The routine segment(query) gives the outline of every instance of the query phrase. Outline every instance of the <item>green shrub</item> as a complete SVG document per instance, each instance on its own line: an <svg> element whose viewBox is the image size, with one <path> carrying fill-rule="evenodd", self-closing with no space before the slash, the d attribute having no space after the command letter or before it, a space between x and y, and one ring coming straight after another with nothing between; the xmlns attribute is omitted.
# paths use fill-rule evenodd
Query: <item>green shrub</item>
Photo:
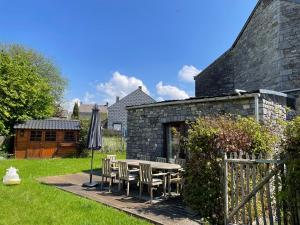
<svg viewBox="0 0 300 225"><path fill-rule="evenodd" d="M261 125L251 118L241 118L231 119L229 115L215 118L205 117L199 118L196 122L188 124L190 127L186 145L189 151L189 157L186 172L186 181L183 194L185 202L194 209L198 211L201 216L207 221L212 224L224 224L224 217L223 178L222 162L224 152L237 152L242 151L250 153L266 153L271 151L275 145L277 140L270 132L267 128Z"/></svg>
<svg viewBox="0 0 300 225"><path fill-rule="evenodd" d="M296 117L295 119L287 123L285 131L285 140L283 143L284 148L283 157L287 157L287 162L286 185L282 193L283 199L288 202L287 206L289 210L291 222L289 223L294 224L298 224L300 221L297 221L297 212L296 210L300 208L300 117Z"/></svg>

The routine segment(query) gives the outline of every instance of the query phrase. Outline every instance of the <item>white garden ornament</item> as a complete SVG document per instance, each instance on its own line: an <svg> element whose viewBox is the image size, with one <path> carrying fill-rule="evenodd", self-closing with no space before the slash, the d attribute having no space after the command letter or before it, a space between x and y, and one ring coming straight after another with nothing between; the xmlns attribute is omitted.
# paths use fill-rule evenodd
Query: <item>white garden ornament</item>
<svg viewBox="0 0 300 225"><path fill-rule="evenodd" d="M18 170L16 168L12 167L11 167L7 169L6 174L3 179L3 183L7 185L21 184L21 180L18 174L17 173Z"/></svg>

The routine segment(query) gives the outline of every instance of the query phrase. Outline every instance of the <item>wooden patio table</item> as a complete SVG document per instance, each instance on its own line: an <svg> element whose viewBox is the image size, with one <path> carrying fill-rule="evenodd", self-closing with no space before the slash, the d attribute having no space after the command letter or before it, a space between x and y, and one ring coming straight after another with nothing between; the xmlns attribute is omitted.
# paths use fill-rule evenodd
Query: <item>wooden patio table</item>
<svg viewBox="0 0 300 225"><path fill-rule="evenodd" d="M171 163L166 163L151 161L142 160L132 159L128 159L124 160L116 160L119 161L127 162L128 166L131 167L138 168L140 163L151 164L152 169L161 170L167 172L167 182L169 183L171 174L170 173L171 171L178 170L182 168L180 165ZM168 185L168 194L171 195L171 189L170 185Z"/></svg>
<svg viewBox="0 0 300 225"><path fill-rule="evenodd" d="M181 169L181 166L177 164L170 163L166 163L151 161L140 160L134 159L128 159L124 160L116 160L118 161L127 162L128 166L131 167L139 167L139 163L151 164L152 169L164 170L167 171L172 170L176 170Z"/></svg>

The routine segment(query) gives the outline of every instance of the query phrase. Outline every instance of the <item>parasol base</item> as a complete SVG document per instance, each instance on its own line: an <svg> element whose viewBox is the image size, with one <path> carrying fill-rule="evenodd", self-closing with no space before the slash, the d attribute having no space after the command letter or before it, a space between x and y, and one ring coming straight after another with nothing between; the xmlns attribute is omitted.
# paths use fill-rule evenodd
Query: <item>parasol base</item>
<svg viewBox="0 0 300 225"><path fill-rule="evenodd" d="M84 184L83 182L82 187L93 188L97 187L99 184L98 182L87 182L85 183Z"/></svg>

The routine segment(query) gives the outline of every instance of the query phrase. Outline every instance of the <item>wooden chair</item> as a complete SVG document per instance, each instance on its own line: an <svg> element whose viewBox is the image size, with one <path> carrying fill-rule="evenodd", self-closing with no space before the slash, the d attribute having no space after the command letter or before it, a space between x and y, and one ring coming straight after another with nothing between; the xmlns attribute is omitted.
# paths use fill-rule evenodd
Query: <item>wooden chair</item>
<svg viewBox="0 0 300 225"><path fill-rule="evenodd" d="M123 184L123 181L127 182L127 190L126 195L129 196L129 191L130 181L132 181L136 180L137 176L137 174L129 174L133 172L137 172L139 171L138 169L134 169L130 170L129 171L127 162L119 162L118 168L119 182L119 186L118 184L119 193L121 190L121 184Z"/></svg>
<svg viewBox="0 0 300 225"><path fill-rule="evenodd" d="M186 160L184 159L176 158L175 160L175 164L177 164L181 166L181 170L180 168L177 172L171 172L169 176L168 187L169 196L171 193L171 184L174 183L176 184L176 192L178 195L179 191L179 187L181 191L182 190L184 182L184 173L186 164Z"/></svg>
<svg viewBox="0 0 300 225"><path fill-rule="evenodd" d="M150 161L150 156L142 155L140 155L140 160Z"/></svg>
<svg viewBox="0 0 300 225"><path fill-rule="evenodd" d="M107 155L106 158L111 160L112 165L110 166L112 166L112 170L115 171L119 170L118 169L118 168L115 162L116 160L116 155Z"/></svg>
<svg viewBox="0 0 300 225"><path fill-rule="evenodd" d="M117 175L116 173L112 171L111 160L109 159L102 159L102 175L101 190L103 190L104 177L105 179L106 177L106 181L108 177L109 179L109 192L111 192L111 188L113 181L114 178L115 180Z"/></svg>
<svg viewBox="0 0 300 225"><path fill-rule="evenodd" d="M162 157L156 157L156 162L159 162L166 163L167 159L166 161L166 158Z"/></svg>
<svg viewBox="0 0 300 225"><path fill-rule="evenodd" d="M112 160L110 161L115 161L116 159L116 155L107 155L106 158Z"/></svg>
<svg viewBox="0 0 300 225"><path fill-rule="evenodd" d="M153 197L153 189L158 186L163 185L164 198L166 195L166 175L168 174L164 173L152 174L152 169L151 164L147 164L141 163L139 165L139 183L140 189L139 198L140 200L142 196L143 184L146 184L148 187L148 191L150 194L150 203L152 203ZM160 178L156 178L158 177L162 177L162 179Z"/></svg>
<svg viewBox="0 0 300 225"><path fill-rule="evenodd" d="M175 164L177 164L181 166L184 171L186 164L186 160L185 159L177 158L175 160Z"/></svg>

